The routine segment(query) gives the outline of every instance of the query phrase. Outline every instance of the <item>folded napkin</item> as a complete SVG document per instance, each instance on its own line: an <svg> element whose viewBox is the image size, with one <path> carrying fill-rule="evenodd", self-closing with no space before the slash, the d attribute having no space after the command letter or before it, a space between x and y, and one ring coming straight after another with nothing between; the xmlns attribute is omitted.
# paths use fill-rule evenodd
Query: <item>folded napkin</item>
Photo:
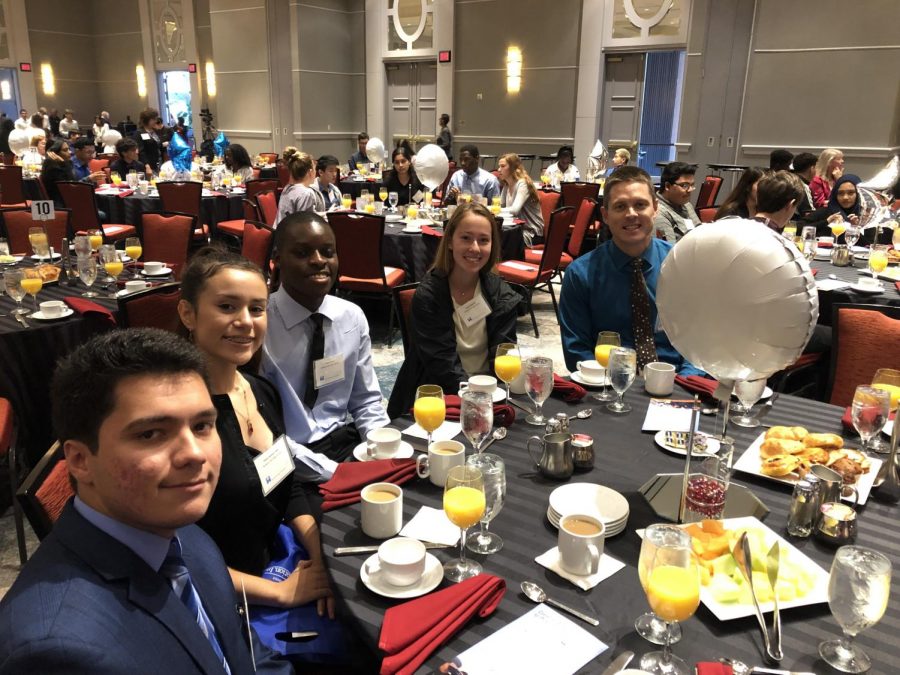
<svg viewBox="0 0 900 675"><path fill-rule="evenodd" d="M841 423L843 427L849 431L855 431L852 419L852 407L847 407L843 416L842 415ZM889 416L889 420L894 420L896 416L896 412L892 412Z"/></svg>
<svg viewBox="0 0 900 675"><path fill-rule="evenodd" d="M442 237L443 233L438 231L427 225L422 225L421 230L422 233L437 237Z"/></svg>
<svg viewBox="0 0 900 675"><path fill-rule="evenodd" d="M700 394L701 396L712 397L718 386L718 382L713 379L695 375L687 376L687 377L676 375L675 382L690 392Z"/></svg>
<svg viewBox="0 0 900 675"><path fill-rule="evenodd" d="M389 459L364 462L341 463L337 467L332 478L318 487L324 499L321 510L326 511L356 503L360 500L360 491L369 484L379 482L388 482L398 485L407 482L416 475L416 462L411 459Z"/></svg>
<svg viewBox="0 0 900 675"><path fill-rule="evenodd" d="M380 675L402 674L412 674L428 657L477 614L483 618L493 613L505 594L506 584L504 580L492 575L480 574L474 577L439 591L390 608L385 612L379 640L379 648L387 653L380 668Z"/></svg>
<svg viewBox="0 0 900 675"><path fill-rule="evenodd" d="M106 321L116 326L117 322L111 311L100 305L92 301L80 297L72 296L68 296L63 299L69 307L81 315L95 317Z"/></svg>
<svg viewBox="0 0 900 675"><path fill-rule="evenodd" d="M535 562L554 572L572 583L581 589L587 591L625 567L626 565L605 553L601 556L597 573L590 575L576 575L568 572L562 568L559 548L555 546L543 554L535 558Z"/></svg>
<svg viewBox="0 0 900 675"><path fill-rule="evenodd" d="M732 666L717 662L700 662L696 664L696 675L733 675L733 671Z"/></svg>
<svg viewBox="0 0 900 675"><path fill-rule="evenodd" d="M553 389L552 394L558 396L567 402L573 402L581 400L587 394L587 390L580 385L572 381L566 380L558 375L554 374L553 379Z"/></svg>
<svg viewBox="0 0 900 675"><path fill-rule="evenodd" d="M509 427L515 420L515 410L511 404L503 403L495 403L493 407L494 418L494 422L500 426ZM456 395L446 394L444 399L446 410L446 420L459 421L461 408L461 398ZM410 413L413 412L411 408Z"/></svg>

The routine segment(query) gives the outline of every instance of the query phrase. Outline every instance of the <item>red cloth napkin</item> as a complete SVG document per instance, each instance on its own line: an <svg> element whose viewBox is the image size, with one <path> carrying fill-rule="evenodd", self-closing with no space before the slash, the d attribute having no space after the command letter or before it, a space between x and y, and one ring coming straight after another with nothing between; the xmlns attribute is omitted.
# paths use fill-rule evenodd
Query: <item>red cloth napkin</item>
<svg viewBox="0 0 900 675"><path fill-rule="evenodd" d="M696 664L696 675L733 675L733 671L732 666L717 662L701 662Z"/></svg>
<svg viewBox="0 0 900 675"><path fill-rule="evenodd" d="M567 402L573 402L581 400L587 394L587 390L577 383L564 379L554 373L553 380L553 389L552 394L558 396Z"/></svg>
<svg viewBox="0 0 900 675"><path fill-rule="evenodd" d="M818 243L817 241L817 247L820 248L833 248L834 244L831 242L823 242L819 241Z"/></svg>
<svg viewBox="0 0 900 675"><path fill-rule="evenodd" d="M321 510L326 511L356 503L360 500L360 491L369 484L379 482L388 482L399 485L407 482L416 475L416 462L411 459L390 459L361 462L343 463L339 464L332 478L318 487L324 499Z"/></svg>
<svg viewBox="0 0 900 675"><path fill-rule="evenodd" d="M437 237L442 237L443 233L435 230L431 227L427 225L423 225L421 228L422 233Z"/></svg>
<svg viewBox="0 0 900 675"><path fill-rule="evenodd" d="M687 377L676 375L675 382L692 393L697 393L703 396L712 397L718 386L718 382L713 379L695 375L687 376Z"/></svg>
<svg viewBox="0 0 900 675"><path fill-rule="evenodd" d="M474 577L439 591L390 608L385 612L379 640L379 648L387 653L380 668L381 675L412 674L437 649L443 644L474 616L487 617L496 609L505 594L506 584L503 579L489 574L480 574Z"/></svg>
<svg viewBox="0 0 900 675"><path fill-rule="evenodd" d="M898 292L900 292L900 281L896 281L898 282L895 282L895 286L896 286Z"/></svg>
<svg viewBox="0 0 900 675"><path fill-rule="evenodd" d="M515 420L515 410L511 404L498 403L493 406L494 419L495 423L505 427L510 427ZM458 395L444 395L444 399L446 410L446 419L453 421L457 421L460 419L461 399ZM414 411L410 409L411 415Z"/></svg>
<svg viewBox="0 0 900 675"><path fill-rule="evenodd" d="M852 421L852 407L847 407L843 416L841 420L843 427L849 431L856 431ZM896 416L896 412L894 412L889 415L889 420L894 420Z"/></svg>
<svg viewBox="0 0 900 675"><path fill-rule="evenodd" d="M819 270L816 268L812 268L811 271L812 275L815 277L818 273Z"/></svg>
<svg viewBox="0 0 900 675"><path fill-rule="evenodd" d="M99 318L108 322L115 326L117 325L116 319L110 310L92 301L80 297L68 296L63 299L69 307L81 315L86 316L93 316Z"/></svg>

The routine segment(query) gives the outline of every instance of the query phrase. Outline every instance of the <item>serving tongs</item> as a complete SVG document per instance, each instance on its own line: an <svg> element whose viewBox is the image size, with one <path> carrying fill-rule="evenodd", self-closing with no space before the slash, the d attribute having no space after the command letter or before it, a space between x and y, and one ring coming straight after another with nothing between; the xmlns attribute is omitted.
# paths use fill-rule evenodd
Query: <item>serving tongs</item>
<svg viewBox="0 0 900 675"><path fill-rule="evenodd" d="M741 572L748 584L753 602L757 619L762 632L765 649L769 658L777 662L781 660L783 656L780 651L780 643L777 652L773 649L756 593L754 588L752 574L752 558L750 544L747 533L743 532L739 540L732 550L732 554Z"/></svg>
<svg viewBox="0 0 900 675"><path fill-rule="evenodd" d="M777 582L780 562L780 545L776 540L767 555L766 568L769 582L772 589L774 606L773 617L773 639L774 637L773 649L770 655L774 660L779 661L783 659L782 640L782 636L781 625L776 586Z"/></svg>

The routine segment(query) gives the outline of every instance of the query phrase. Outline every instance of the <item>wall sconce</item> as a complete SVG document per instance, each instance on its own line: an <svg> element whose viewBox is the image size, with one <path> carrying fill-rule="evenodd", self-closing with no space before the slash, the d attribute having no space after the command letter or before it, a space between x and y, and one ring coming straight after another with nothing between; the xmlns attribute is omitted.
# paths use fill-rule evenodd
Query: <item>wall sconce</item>
<svg viewBox="0 0 900 675"><path fill-rule="evenodd" d="M11 100L11 85L9 80L0 81L0 97L3 100Z"/></svg>
<svg viewBox="0 0 900 675"><path fill-rule="evenodd" d="M216 96L217 89L216 84L215 68L212 61L207 61L205 65L206 85L208 97L212 98Z"/></svg>
<svg viewBox="0 0 900 675"><path fill-rule="evenodd" d="M141 98L146 98L147 94L146 78L144 66L138 63L135 68L137 86L138 96Z"/></svg>
<svg viewBox="0 0 900 675"><path fill-rule="evenodd" d="M55 95L55 84L52 66L48 63L41 63L42 88L43 92L46 96L51 96Z"/></svg>
<svg viewBox="0 0 900 675"><path fill-rule="evenodd" d="M511 45L507 50L506 64L507 76L507 93L518 93L521 87L522 71L522 54L520 48Z"/></svg>

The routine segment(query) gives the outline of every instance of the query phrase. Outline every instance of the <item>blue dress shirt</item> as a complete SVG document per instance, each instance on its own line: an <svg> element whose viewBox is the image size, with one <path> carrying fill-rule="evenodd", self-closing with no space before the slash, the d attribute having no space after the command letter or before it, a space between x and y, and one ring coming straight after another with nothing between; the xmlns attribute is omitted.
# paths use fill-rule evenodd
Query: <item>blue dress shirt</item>
<svg viewBox="0 0 900 675"><path fill-rule="evenodd" d="M130 549L143 560L155 571L159 571L165 559L169 549L170 539L125 524L97 511L86 504L76 496L74 500L74 507L82 517L100 530Z"/></svg>
<svg viewBox="0 0 900 675"><path fill-rule="evenodd" d="M348 422L348 414L363 439L369 430L387 425L390 421L382 402L382 395L373 366L368 323L361 309L354 304L331 295L326 296L317 312L324 315L325 357L342 354L344 361L344 379L320 388L314 408L310 411L303 403L313 326L309 318L312 312L293 300L282 287L271 296L268 311L268 330L263 351L262 372L278 389L282 399L286 434L298 443L305 444L320 440Z"/></svg>
<svg viewBox="0 0 900 675"><path fill-rule="evenodd" d="M575 260L567 269L563 280L559 308L563 349L567 368L571 371L577 370L577 361L594 359L594 349L599 331L614 331L619 333L623 347L635 347L630 296L632 279L632 258L619 249L612 241L607 241L597 249ZM654 237L642 256L644 277L650 300L651 320L655 330L654 339L659 360L674 364L681 375L703 374L677 352L659 325L655 297L662 262L672 248L672 244Z"/></svg>
<svg viewBox="0 0 900 675"><path fill-rule="evenodd" d="M459 189L460 193L470 193L473 195L481 195L490 200L493 196L500 196L500 185L498 179L491 173L479 167L474 174L470 175L466 173L463 169L460 169L452 175L447 188L455 187Z"/></svg>
<svg viewBox="0 0 900 675"><path fill-rule="evenodd" d="M75 180L82 181L89 177L90 173L91 173L89 165L84 164L73 154L71 159L74 171Z"/></svg>

